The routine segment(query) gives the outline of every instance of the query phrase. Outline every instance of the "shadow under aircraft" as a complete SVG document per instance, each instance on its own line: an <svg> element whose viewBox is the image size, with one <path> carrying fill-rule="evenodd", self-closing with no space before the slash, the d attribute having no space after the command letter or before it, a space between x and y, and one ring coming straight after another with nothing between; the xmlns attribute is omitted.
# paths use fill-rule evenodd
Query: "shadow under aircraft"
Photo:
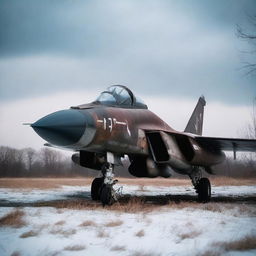
<svg viewBox="0 0 256 256"><path fill-rule="evenodd" d="M256 151L256 140L248 139L220 138L202 136L204 109L206 103L204 96L200 97L184 131L180 132L175 130L148 109L147 105L132 93L127 87L120 85L114 85L103 91L97 99L91 103L71 107L70 109L55 112L40 119L31 125L37 134L47 141L47 146L69 149L75 151L72 157L73 161L81 166L100 171L102 176L94 179L91 186L91 199L100 200L103 205L109 205L118 199L113 185L118 181L114 178L114 166L122 165L121 158L128 155L130 161L129 172L136 177L170 177L173 171L190 177L200 202L208 202L211 197L211 187L209 179L202 176L203 171L212 174L212 167L224 161L225 157L224 151L233 151L235 159L237 151Z"/></svg>

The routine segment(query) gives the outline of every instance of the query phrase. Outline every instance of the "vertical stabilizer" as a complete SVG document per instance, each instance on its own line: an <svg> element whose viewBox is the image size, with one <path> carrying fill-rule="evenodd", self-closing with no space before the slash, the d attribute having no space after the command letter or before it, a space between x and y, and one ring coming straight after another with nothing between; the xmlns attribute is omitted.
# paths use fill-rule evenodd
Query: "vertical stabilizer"
<svg viewBox="0 0 256 256"><path fill-rule="evenodd" d="M206 102L204 96L201 96L199 99L197 104L192 114L184 131L185 132L191 133L199 135L202 135L203 124L204 108L205 104L206 106Z"/></svg>

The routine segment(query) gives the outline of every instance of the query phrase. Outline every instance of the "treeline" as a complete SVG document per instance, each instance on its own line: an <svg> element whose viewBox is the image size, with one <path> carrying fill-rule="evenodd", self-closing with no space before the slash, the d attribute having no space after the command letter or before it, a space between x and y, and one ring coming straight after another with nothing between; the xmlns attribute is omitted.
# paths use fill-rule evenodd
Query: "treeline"
<svg viewBox="0 0 256 256"><path fill-rule="evenodd" d="M0 177L69 177L80 176L91 177L96 176L100 173L97 171L82 167L76 164L72 161L70 156L66 156L60 151L48 148L44 148L37 150L31 148L17 149L0 145ZM215 167L214 168L215 173L220 175L234 177L256 177L256 153L252 154L241 155L238 160L233 160L229 158L223 163ZM132 177L128 171L129 161L126 159L123 167L115 168L116 177ZM174 172L173 177L183 177Z"/></svg>
<svg viewBox="0 0 256 256"><path fill-rule="evenodd" d="M65 156L59 151L48 148L43 148L39 150L36 150L32 148L17 149L9 147L1 146L0 149L0 177L34 177L59 176L63 177L78 176L96 176L97 172L81 167L73 163L70 157Z"/></svg>

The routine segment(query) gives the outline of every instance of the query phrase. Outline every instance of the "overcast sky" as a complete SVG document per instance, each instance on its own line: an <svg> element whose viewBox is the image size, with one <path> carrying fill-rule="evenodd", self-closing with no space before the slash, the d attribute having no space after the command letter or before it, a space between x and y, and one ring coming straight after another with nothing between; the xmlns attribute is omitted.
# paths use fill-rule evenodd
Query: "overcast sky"
<svg viewBox="0 0 256 256"><path fill-rule="evenodd" d="M167 118L171 126L184 126L192 110L184 107L192 108L200 95L204 94L209 106L214 106L221 116L214 115L214 109L210 110L214 117L208 117L208 123L212 124L207 131L208 135L227 135L227 128L234 137L238 129L249 119L252 100L256 95L256 75L245 76L245 70L241 69L243 62L255 60L255 56L244 52L251 52L253 46L235 36L237 24L250 32L256 29L251 25L248 16L256 14L256 0L184 1L180 0L128 1L45 0L0 0L0 122L5 124L0 128L2 144L14 146L16 144L28 146L29 135L20 137L20 119L30 122L51 110L52 111L93 100L100 91L113 84L124 84L149 101L149 108L156 110L159 115ZM221 130L214 125L221 118L229 121ZM176 121L171 118L180 108ZM169 100L170 104L167 113L165 103ZM15 127L17 138L10 132ZM173 107L180 103L179 107L173 111ZM43 143L39 140L35 146Z"/></svg>

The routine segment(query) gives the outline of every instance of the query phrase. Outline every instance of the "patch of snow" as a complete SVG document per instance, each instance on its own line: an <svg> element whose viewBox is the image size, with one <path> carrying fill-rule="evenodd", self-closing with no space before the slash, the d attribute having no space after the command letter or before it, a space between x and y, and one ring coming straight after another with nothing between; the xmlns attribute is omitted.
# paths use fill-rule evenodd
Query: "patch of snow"
<svg viewBox="0 0 256 256"><path fill-rule="evenodd" d="M0 256L11 255L14 251L18 251L23 255L51 255L55 253L59 255L70 255L70 251L63 250L67 247L75 245L85 247L85 249L71 253L75 255L101 255L104 251L104 255L131 255L137 252L147 253L151 255L157 254L166 255L196 255L210 249L215 250L213 243L240 239L249 234L256 236L256 229L255 225L256 217L236 217L223 213L206 211L198 209L170 209L166 208L160 212L156 211L149 213L135 213L137 214L115 212L106 210L67 210L59 211L54 208L41 208L27 207L23 209L26 215L25 219L29 225L18 229L10 228L0 228ZM20 238L22 234L31 230L39 233L34 237ZM111 227L107 227L106 223L118 220L122 221L119 226ZM90 221L96 224L91 226L80 226L85 221ZM125 248L124 251L112 251L117 246ZM135 235L143 229L144 235L140 237ZM61 220L63 225L57 225Z"/></svg>
<svg viewBox="0 0 256 256"><path fill-rule="evenodd" d="M192 255L200 255L207 251L221 250L221 255L244 255L245 252L226 252L221 248L215 245L216 242L227 242L240 239L248 235L256 237L256 216L246 212L240 213L239 208L240 204L232 204L232 208L211 211L211 207L215 206L221 208L221 204L212 203L200 208L190 206L180 209L168 206L150 212L128 213L110 211L106 208L94 210L86 210L58 209L51 207L26 207L20 208L25 214L26 226L19 228L0 226L0 256L10 255L15 251L27 256L46 255L102 255L134 255L138 252L151 255ZM0 201L4 206L4 202L34 202L65 199L76 197L90 198L90 186L64 186L57 189L40 190L36 189L30 190L0 188ZM123 185L123 193L133 195L194 195L195 193L192 187L182 186L165 187L153 186L133 186ZM256 186L222 186L220 187L213 187L214 197L223 196L229 196L256 195ZM15 209L15 207L0 207L0 218ZM22 239L21 235L32 230L34 235ZM106 226L108 222L120 221L120 225ZM256 250L246 251L246 255L256 255ZM250 209L255 210L255 206L246 205ZM80 225L86 221L90 223L86 225ZM76 248L81 250L68 251ZM141 235L136 235L141 231Z"/></svg>

